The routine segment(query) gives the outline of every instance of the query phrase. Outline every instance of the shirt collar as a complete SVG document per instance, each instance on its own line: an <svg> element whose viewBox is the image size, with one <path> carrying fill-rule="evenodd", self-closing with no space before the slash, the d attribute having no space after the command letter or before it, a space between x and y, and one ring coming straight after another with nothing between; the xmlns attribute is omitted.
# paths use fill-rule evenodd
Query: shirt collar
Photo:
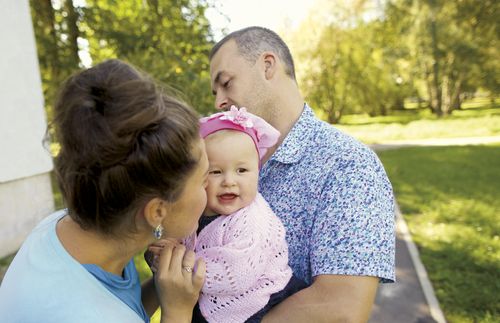
<svg viewBox="0 0 500 323"><path fill-rule="evenodd" d="M314 127L315 115L311 108L305 102L302 114L285 138L274 154L272 155L271 160L275 160L282 163L294 163L300 160L306 148L309 143L309 139L313 131L311 131Z"/></svg>

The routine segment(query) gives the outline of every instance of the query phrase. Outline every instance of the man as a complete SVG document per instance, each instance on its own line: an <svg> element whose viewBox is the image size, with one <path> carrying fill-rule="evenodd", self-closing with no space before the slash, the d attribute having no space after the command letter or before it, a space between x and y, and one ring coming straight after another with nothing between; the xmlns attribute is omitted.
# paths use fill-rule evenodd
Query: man
<svg viewBox="0 0 500 323"><path fill-rule="evenodd" d="M392 189L384 170L375 154L365 146L331 126L317 119L309 106L305 104L297 85L292 57L286 45L278 35L267 29L259 27L249 27L230 34L215 45L210 54L210 73L216 108L227 109L232 105L246 107L249 111L262 117L282 133L277 147L267 154L268 161L261 170L259 189L283 222L287 230L287 241L289 245L289 262L295 274L311 286L291 296L266 315L263 322L363 322L368 320L379 281L388 282L394 281L394 259L395 247L394 224L394 207Z"/></svg>

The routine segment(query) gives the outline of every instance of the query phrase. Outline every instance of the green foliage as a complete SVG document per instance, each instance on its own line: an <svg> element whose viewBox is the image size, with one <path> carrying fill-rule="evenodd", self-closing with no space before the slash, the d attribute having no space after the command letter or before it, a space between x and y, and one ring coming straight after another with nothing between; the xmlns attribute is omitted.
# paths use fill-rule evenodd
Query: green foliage
<svg viewBox="0 0 500 323"><path fill-rule="evenodd" d="M119 58L129 62L147 72L165 85L200 112L207 112L212 108L213 102L210 93L208 54L213 42L209 23L205 16L205 11L210 5L206 0L155 0L143 1L87 0L83 7L75 7L72 0L66 0L58 2L49 0L37 1L31 0L31 9L37 44L43 86L48 114L51 120L51 107L54 102L55 94L63 80L86 63L81 61L82 50L88 52L93 63L97 63L109 58Z"/></svg>
<svg viewBox="0 0 500 323"><path fill-rule="evenodd" d="M70 0L65 0L62 6L55 8L50 0L42 0L40 1L30 0L31 12L36 40L42 84L46 105L47 113L50 119L52 115L51 105L54 101L57 90L62 81L80 67L76 39L78 35L77 20L76 14Z"/></svg>
<svg viewBox="0 0 500 323"><path fill-rule="evenodd" d="M411 148L380 152L380 156L391 180L399 203L410 228L413 237L419 248L421 257L429 275L448 322L493 322L500 314L500 304L498 300L498 291L500 287L500 223L498 219L500 188L500 174L497 169L500 162L500 145L486 146L447 147L431 148Z"/></svg>
<svg viewBox="0 0 500 323"><path fill-rule="evenodd" d="M210 88L208 54L213 43L209 24L204 14L208 4L204 1L179 0L147 1L131 1L93 0L87 2L87 6L82 9L85 23L81 25L89 42L89 52L94 61L99 61L111 57L117 57L126 60L144 70L183 95L183 99L202 112L208 111L213 105L213 101L210 95Z"/></svg>
<svg viewBox="0 0 500 323"><path fill-rule="evenodd" d="M499 1L483 1L479 2L471 0L452 1L432 0L391 0L388 5L386 11L387 15L386 24L397 33L400 40L400 46L406 49L409 54L408 61L414 78L420 80L419 96L427 99L430 107L436 115L445 115L460 107L466 93L473 93L479 88L488 89L491 93L498 94L500 65L498 63L499 48L498 44L499 38L497 19L500 9Z"/></svg>
<svg viewBox="0 0 500 323"><path fill-rule="evenodd" d="M344 114L366 113L372 116L385 115L404 108L403 101L410 98L418 100L439 117L460 109L466 98L480 89L488 91L492 97L498 96L500 87L499 32L497 20L500 13L500 2L491 0L478 2L471 0L452 1L434 0L392 0L384 2L369 0L331 0L322 2L303 25L290 37L292 46L298 48L296 56L298 63L299 84L308 101L317 109L322 111L322 117L332 123L337 123Z"/></svg>
<svg viewBox="0 0 500 323"><path fill-rule="evenodd" d="M332 6L326 17L330 17L330 22L320 28L318 41L299 54L299 59L311 60L308 71L301 80L304 84L303 89L308 101L315 107L323 112L325 119L332 123L337 123L344 114L366 112L373 116L378 115L386 115L390 110L403 108L403 99L412 94L412 89L409 83L404 83L398 68L400 62L395 50L388 42L390 37L384 36L386 31L383 24L377 20L367 21L363 18L367 12L366 1L357 1L354 3Z"/></svg>

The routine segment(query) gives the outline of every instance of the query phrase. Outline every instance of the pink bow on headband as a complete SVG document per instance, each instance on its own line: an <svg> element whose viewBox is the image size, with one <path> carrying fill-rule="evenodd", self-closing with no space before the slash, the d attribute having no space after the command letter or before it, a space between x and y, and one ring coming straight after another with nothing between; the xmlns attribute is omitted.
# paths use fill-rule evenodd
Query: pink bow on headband
<svg viewBox="0 0 500 323"><path fill-rule="evenodd" d="M249 135L253 140L259 154L259 159L261 160L269 148L276 144L281 133L263 119L251 113L247 112L246 108L242 107L239 109L233 105L229 111L216 113L200 119L200 133L203 139L204 138L211 134L221 130L234 130L243 132Z"/></svg>

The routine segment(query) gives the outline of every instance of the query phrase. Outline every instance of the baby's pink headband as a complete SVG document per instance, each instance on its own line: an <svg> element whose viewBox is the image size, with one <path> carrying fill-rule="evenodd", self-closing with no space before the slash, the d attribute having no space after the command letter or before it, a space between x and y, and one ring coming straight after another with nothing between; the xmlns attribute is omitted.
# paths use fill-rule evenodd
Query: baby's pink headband
<svg viewBox="0 0 500 323"><path fill-rule="evenodd" d="M243 107L239 109L233 105L229 111L212 114L211 116L205 117L200 119L200 133L203 139L204 138L211 134L221 130L234 130L246 133L250 136L254 143L259 155L261 161L268 149L276 144L280 135L279 131L273 127L261 118L246 111L246 108Z"/></svg>

